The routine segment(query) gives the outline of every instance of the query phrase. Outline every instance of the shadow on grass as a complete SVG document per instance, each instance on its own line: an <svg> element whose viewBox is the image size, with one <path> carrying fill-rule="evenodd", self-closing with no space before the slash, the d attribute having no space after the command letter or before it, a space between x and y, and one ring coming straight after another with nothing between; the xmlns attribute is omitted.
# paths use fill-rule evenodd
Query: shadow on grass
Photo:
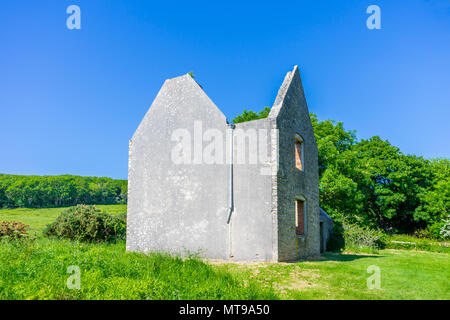
<svg viewBox="0 0 450 320"><path fill-rule="evenodd" d="M310 257L305 259L301 259L289 261L285 261L282 263L289 263L287 264L293 263L306 262L310 261L311 262L319 262L336 261L340 261L344 262L351 261L364 258L384 258L385 256L380 255L376 255L364 253L345 253L330 252L319 255L321 256Z"/></svg>
<svg viewBox="0 0 450 320"><path fill-rule="evenodd" d="M316 261L340 261L344 262L349 261L353 261L358 259L367 258L381 258L385 257L381 255L377 255L362 253L325 253L319 258L313 260Z"/></svg>

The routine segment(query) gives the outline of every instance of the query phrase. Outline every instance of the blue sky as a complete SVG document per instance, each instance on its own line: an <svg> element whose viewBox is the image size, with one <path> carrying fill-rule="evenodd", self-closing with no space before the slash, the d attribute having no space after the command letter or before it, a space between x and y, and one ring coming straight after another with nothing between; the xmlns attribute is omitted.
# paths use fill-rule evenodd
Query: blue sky
<svg viewBox="0 0 450 320"><path fill-rule="evenodd" d="M71 174L127 178L128 141L165 80L193 70L199 83L227 117L232 118L246 108L256 110L272 104L286 72L299 65L310 111L316 113L319 118L342 121L347 129L356 129L359 139L377 135L397 146L405 153L434 157L450 157L450 71L450 0L408 1L257 1L243 3L239 1L168 2L132 1L41 1L5 0L0 7L0 172L18 174ZM81 9L81 30L69 30L66 26L66 7L76 3ZM381 30L369 30L366 26L366 8L373 3L381 8Z"/></svg>

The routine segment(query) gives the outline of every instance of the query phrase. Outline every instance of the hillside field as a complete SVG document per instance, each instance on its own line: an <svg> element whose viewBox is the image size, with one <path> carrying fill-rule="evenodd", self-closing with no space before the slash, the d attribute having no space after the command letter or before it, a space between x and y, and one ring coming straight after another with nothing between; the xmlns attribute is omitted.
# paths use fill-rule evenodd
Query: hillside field
<svg viewBox="0 0 450 320"><path fill-rule="evenodd" d="M16 243L4 241L0 242L0 299L450 299L450 254L409 250L381 250L376 254L350 253L328 253L314 260L289 263L228 263L203 261L194 257L183 259L160 254L126 253L124 242L96 244L80 243L63 240L47 239L42 236L42 229L56 217L64 208L45 209L0 209L0 220L18 220L30 225L31 235L37 234L35 240ZM69 289L66 284L71 274L67 272L69 266L78 266L80 271L80 289ZM372 274L367 272L370 265L380 269L380 289L368 289L367 280ZM126 211L126 205L106 205L97 207L112 214L118 214Z"/></svg>

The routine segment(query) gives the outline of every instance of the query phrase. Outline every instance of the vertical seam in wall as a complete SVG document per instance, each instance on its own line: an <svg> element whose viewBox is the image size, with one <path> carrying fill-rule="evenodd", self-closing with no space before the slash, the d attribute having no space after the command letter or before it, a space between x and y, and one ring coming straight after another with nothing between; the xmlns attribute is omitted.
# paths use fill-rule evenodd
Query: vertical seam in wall
<svg viewBox="0 0 450 320"><path fill-rule="evenodd" d="M272 162L272 213L272 261L279 261L278 228L278 174L279 158L278 154L279 144L279 138L278 129L276 125L276 120L272 120L271 127L271 140Z"/></svg>
<svg viewBox="0 0 450 320"><path fill-rule="evenodd" d="M230 185L229 190L230 193L229 198L230 203L229 204L229 218L228 216L229 221L227 221L228 225L229 232L229 238L228 259L231 260L233 256L232 245L232 222L231 215L234 210L234 172L233 168L235 155L234 154L235 149L234 146L234 124L229 124L227 130L229 130L228 138L229 140L229 148L230 174L229 181Z"/></svg>
<svg viewBox="0 0 450 320"><path fill-rule="evenodd" d="M231 260L233 256L232 253L232 221L230 221L229 225L228 229L229 227L229 254L228 259Z"/></svg>

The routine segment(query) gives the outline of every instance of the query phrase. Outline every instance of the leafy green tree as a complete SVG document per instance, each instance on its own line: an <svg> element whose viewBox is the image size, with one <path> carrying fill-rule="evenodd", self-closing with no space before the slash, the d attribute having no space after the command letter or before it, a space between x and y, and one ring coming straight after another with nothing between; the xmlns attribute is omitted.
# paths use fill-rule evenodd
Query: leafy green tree
<svg viewBox="0 0 450 320"><path fill-rule="evenodd" d="M340 154L345 151L350 150L356 139L355 131L346 131L343 126L343 122L338 122L335 124L332 120L319 121L316 115L311 113L310 117L314 131L315 136L318 147L319 171L319 175L321 178L327 167L331 165L335 164Z"/></svg>
<svg viewBox="0 0 450 320"><path fill-rule="evenodd" d="M434 159L429 162L429 169L428 178L431 182L429 187L421 190L419 197L421 202L415 211L414 217L417 220L425 221L428 226L428 230L436 237L442 236L441 235L440 231L445 224L445 220L450 213L450 161L446 159Z"/></svg>
<svg viewBox="0 0 450 320"><path fill-rule="evenodd" d="M422 158L403 155L398 148L391 145L388 141L384 141L377 137L373 137L355 144L353 148L359 161L358 170L363 174L367 174L370 180L361 181L358 175L354 178L365 195L364 203L367 219L373 227L377 226L391 232L410 232L425 225L414 219L414 212L420 202L418 195L424 188L428 187L426 177L422 176L426 173L426 164Z"/></svg>

